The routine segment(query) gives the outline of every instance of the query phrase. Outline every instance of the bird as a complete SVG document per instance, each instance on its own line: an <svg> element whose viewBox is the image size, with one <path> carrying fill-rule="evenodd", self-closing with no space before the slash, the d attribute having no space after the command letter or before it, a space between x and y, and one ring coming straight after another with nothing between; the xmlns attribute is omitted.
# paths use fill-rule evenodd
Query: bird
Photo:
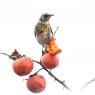
<svg viewBox="0 0 95 95"><path fill-rule="evenodd" d="M36 25L35 26L34 32L35 38L36 38L38 43L43 46L41 47L44 48L45 48L48 43L50 39L53 34L53 32L50 24L49 21L52 16L55 16L53 14L47 13L43 13L40 17L40 18Z"/></svg>

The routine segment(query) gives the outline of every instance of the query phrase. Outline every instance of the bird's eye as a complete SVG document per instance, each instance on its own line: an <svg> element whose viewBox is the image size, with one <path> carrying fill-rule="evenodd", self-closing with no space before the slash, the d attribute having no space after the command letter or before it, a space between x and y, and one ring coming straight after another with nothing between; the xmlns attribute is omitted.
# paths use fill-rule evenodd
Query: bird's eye
<svg viewBox="0 0 95 95"><path fill-rule="evenodd" d="M49 17L47 16L49 15L44 15L45 18Z"/></svg>

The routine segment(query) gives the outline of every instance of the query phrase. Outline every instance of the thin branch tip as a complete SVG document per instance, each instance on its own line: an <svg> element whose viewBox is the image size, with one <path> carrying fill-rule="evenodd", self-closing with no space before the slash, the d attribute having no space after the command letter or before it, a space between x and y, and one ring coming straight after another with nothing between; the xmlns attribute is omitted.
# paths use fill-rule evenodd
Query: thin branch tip
<svg viewBox="0 0 95 95"><path fill-rule="evenodd" d="M81 89L85 88L93 82L95 81L95 78L93 78L93 79L89 81L84 85L83 85Z"/></svg>
<svg viewBox="0 0 95 95"><path fill-rule="evenodd" d="M53 35L51 36L54 37L59 28L59 27L58 25Z"/></svg>

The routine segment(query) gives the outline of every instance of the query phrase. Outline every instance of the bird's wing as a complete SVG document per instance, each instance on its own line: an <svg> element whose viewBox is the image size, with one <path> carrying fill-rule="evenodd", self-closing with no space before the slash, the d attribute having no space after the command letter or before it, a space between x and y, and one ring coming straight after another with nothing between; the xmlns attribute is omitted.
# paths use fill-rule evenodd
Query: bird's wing
<svg viewBox="0 0 95 95"><path fill-rule="evenodd" d="M37 22L37 26L36 24L34 34L35 36L38 35L44 31L44 25L43 24L39 22L38 24Z"/></svg>
<svg viewBox="0 0 95 95"><path fill-rule="evenodd" d="M51 24L49 24L42 22L38 22L36 26L35 27L35 31L34 32L35 36L40 34L44 32L44 33L48 32L46 33L52 33L53 35L52 29L50 25Z"/></svg>
<svg viewBox="0 0 95 95"><path fill-rule="evenodd" d="M34 32L35 38L36 36L36 28L35 26Z"/></svg>

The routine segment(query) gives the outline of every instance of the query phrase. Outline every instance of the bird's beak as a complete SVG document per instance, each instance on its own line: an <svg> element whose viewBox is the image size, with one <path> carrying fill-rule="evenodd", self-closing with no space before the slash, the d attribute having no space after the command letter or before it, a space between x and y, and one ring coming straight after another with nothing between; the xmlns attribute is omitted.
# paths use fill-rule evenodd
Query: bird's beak
<svg viewBox="0 0 95 95"><path fill-rule="evenodd" d="M51 14L50 13L50 17L55 15Z"/></svg>
<svg viewBox="0 0 95 95"><path fill-rule="evenodd" d="M53 14L49 14L48 16L48 20L53 16L55 16Z"/></svg>

